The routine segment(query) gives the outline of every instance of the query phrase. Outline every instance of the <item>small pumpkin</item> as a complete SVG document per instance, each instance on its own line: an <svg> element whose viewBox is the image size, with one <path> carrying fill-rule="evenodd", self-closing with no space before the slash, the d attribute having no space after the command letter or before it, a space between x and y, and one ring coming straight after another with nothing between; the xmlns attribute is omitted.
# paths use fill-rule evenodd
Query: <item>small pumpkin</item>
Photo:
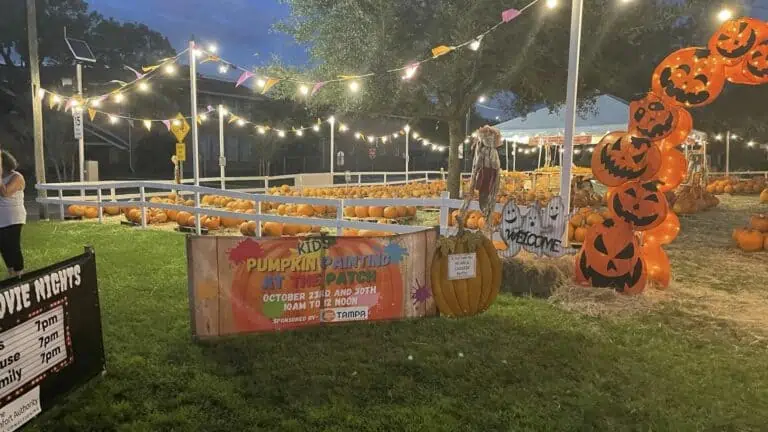
<svg viewBox="0 0 768 432"><path fill-rule="evenodd" d="M725 66L720 57L713 56L709 50L704 48L694 47L679 50L668 56L656 69L652 78L652 91L669 103L681 105L688 107L697 107L709 104L715 100L723 90L725 82Z"/></svg>
<svg viewBox="0 0 768 432"><path fill-rule="evenodd" d="M742 250L746 252L753 252L762 251L764 244L764 240L763 235L760 231L754 230L743 230L736 238L737 246Z"/></svg>
<svg viewBox="0 0 768 432"><path fill-rule="evenodd" d="M760 202L765 204L768 203L768 187L761 192L759 196Z"/></svg>
<svg viewBox="0 0 768 432"><path fill-rule="evenodd" d="M758 231L762 233L768 233L768 215L764 214L757 214L750 217L750 228L754 230Z"/></svg>

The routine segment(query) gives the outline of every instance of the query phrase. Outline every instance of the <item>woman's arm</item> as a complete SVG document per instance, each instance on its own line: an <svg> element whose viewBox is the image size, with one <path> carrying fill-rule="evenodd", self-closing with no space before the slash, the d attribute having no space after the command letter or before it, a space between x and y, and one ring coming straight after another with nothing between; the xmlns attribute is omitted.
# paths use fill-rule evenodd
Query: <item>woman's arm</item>
<svg viewBox="0 0 768 432"><path fill-rule="evenodd" d="M22 175L17 173L13 173L11 179L7 185L0 185L0 196L7 197L11 196L17 192L25 188L25 181Z"/></svg>

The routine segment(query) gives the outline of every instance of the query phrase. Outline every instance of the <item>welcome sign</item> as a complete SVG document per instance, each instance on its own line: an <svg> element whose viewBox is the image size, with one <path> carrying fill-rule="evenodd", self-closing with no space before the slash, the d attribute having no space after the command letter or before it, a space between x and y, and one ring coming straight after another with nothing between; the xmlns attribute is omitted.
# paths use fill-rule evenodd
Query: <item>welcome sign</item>
<svg viewBox="0 0 768 432"><path fill-rule="evenodd" d="M51 406L57 397L84 383L104 370L105 364L101 327L96 271L95 254L89 249L85 254L26 275L20 279L10 279L0 283L0 432L13 431Z"/></svg>
<svg viewBox="0 0 768 432"><path fill-rule="evenodd" d="M194 337L207 338L242 333L276 331L342 322L387 320L436 315L436 307L432 299L428 273L438 234L435 229L410 234L375 238L319 236L315 237L253 238L190 236L187 241L190 305Z"/></svg>

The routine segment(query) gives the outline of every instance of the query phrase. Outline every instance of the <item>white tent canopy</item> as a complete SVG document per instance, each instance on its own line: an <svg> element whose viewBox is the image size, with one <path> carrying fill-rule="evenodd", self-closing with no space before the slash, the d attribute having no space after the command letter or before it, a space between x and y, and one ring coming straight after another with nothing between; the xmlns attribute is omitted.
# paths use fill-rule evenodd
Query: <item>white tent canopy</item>
<svg viewBox="0 0 768 432"><path fill-rule="evenodd" d="M504 140L533 145L542 144L562 144L565 124L565 109L561 108L551 111L546 107L520 117L495 125L500 131ZM577 115L574 144L595 144L606 134L613 131L624 131L628 130L629 107L628 103L616 97L605 94L597 97L594 109L586 113ZM698 131L693 131L689 139L700 141L705 139L707 135Z"/></svg>

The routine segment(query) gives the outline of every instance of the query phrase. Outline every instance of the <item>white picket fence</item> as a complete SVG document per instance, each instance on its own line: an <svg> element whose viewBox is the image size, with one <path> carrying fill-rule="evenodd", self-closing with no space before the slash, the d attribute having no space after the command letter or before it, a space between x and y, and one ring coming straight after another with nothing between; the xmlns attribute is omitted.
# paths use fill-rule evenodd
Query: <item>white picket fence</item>
<svg viewBox="0 0 768 432"><path fill-rule="evenodd" d="M451 210L461 208L463 200L451 199L446 191L440 198L376 199L341 199L277 196L243 190L230 190L161 181L119 181L106 182L39 184L35 188L47 191L47 198L37 198L40 204L58 206L62 219L69 205L95 206L98 210L98 222L103 222L103 207L139 208L141 212L141 228L147 228L147 208L153 208L188 212L196 216L196 231L201 232L200 217L204 215L242 219L257 222L257 235L261 234L261 224L265 222L312 225L336 229L337 235L341 235L343 228L381 231L395 233L409 233L432 227L412 225L382 224L344 219L344 206L406 206L439 208L439 223L441 235L455 233L455 227L449 227L449 217ZM300 217L261 213L261 202L320 205L336 208L336 218ZM255 214L238 213L226 209L200 206L200 200L202 195L215 195L254 202ZM151 202L151 197L166 195L174 193L184 196L194 196L194 206ZM479 209L478 202L471 202L470 209ZM502 205L496 205L496 211L502 211ZM419 182L429 178L429 172ZM497 232L495 238L500 239Z"/></svg>

